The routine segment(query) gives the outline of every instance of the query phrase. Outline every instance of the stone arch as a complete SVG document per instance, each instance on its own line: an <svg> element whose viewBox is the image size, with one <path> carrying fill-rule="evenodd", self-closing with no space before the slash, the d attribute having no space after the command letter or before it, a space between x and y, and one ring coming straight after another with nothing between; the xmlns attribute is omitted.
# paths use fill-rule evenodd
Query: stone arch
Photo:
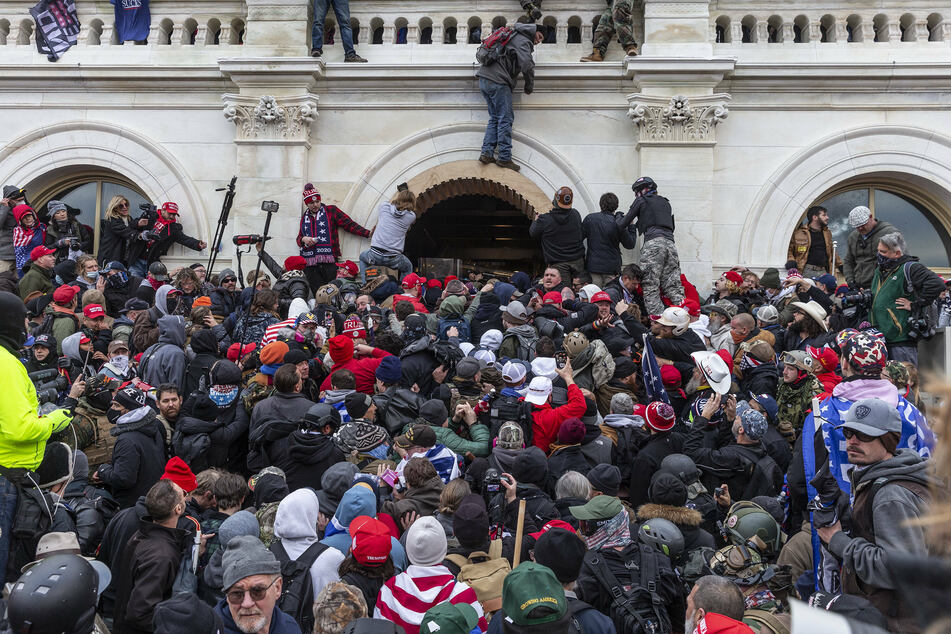
<svg viewBox="0 0 951 634"><path fill-rule="evenodd" d="M797 153L778 169L760 189L747 217L738 244L737 262L757 269L784 264L789 238L806 208L825 193L845 181L872 174L886 174L903 176L930 189L930 195L943 204L944 224L951 220L951 138L926 129L904 126L872 126L852 129L829 136Z"/></svg>
<svg viewBox="0 0 951 634"><path fill-rule="evenodd" d="M158 204L169 199L178 202L183 211L182 219L187 233L208 241L208 224L201 197L181 164L159 144L136 132L108 122L83 120L61 122L35 129L13 140L0 149L0 183L32 184L36 187L46 186L57 178L55 170L77 166L94 166L116 171L133 181L149 199Z"/></svg>

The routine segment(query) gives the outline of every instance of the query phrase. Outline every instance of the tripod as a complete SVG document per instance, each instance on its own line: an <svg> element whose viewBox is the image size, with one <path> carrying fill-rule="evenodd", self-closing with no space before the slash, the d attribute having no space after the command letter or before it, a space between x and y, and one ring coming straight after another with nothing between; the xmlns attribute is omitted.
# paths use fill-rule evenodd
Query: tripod
<svg viewBox="0 0 951 634"><path fill-rule="evenodd" d="M237 177L233 176L228 186L224 188L218 188L214 191L226 191L223 202L215 234L211 244L211 250L206 268L207 275L210 277L218 254L220 250L221 242L227 224L235 193L235 186Z"/></svg>
<svg viewBox="0 0 951 634"><path fill-rule="evenodd" d="M263 201L261 207L267 214L263 232L260 237L260 241L265 242L269 239L269 230L272 217L279 209L279 204L275 201ZM242 315L246 317L250 315L250 309L257 291L257 281L261 266L262 260L262 254L259 250L253 278L253 284L247 304L247 308L243 308ZM239 343L243 347L246 342L247 330L246 327L242 330Z"/></svg>

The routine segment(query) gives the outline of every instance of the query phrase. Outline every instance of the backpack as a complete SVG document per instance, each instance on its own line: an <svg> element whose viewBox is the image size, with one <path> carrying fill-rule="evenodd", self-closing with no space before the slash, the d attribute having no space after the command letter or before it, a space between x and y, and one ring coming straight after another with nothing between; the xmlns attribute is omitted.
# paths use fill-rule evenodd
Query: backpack
<svg viewBox="0 0 951 634"><path fill-rule="evenodd" d="M631 468L634 460L638 452L640 443L644 438L638 434L636 427L627 426L625 427L616 428L618 437L617 444L614 448L615 452L616 463L621 473L621 482L630 482L631 476Z"/></svg>
<svg viewBox="0 0 951 634"><path fill-rule="evenodd" d="M921 308L913 313L913 317L925 320L927 326L918 339L930 340L937 330L941 311L941 309L937 300L929 305ZM903 269L906 293L912 296L916 296L916 292L912 286L909 273L911 265L917 263L913 261L904 262Z"/></svg>
<svg viewBox="0 0 951 634"><path fill-rule="evenodd" d="M518 336L510 331L507 331L503 337L500 346L500 351L502 346L507 339L515 338L516 346L516 353L514 358L525 361L532 361L535 357L535 349L538 339L537 331L533 336L531 340L528 344L524 343L523 338Z"/></svg>
<svg viewBox="0 0 951 634"><path fill-rule="evenodd" d="M313 613L314 593L310 571L313 564L319 556L329 547L325 544L316 542L309 546L296 560L291 560L280 541L273 541L269 548L281 564L282 590L277 606L284 612L294 618L304 632L312 632L315 621Z"/></svg>
<svg viewBox="0 0 951 634"><path fill-rule="evenodd" d="M515 34L515 30L512 27L504 26L493 31L489 36L482 40L480 45L476 52L476 58L477 62L484 66L489 66L499 61L505 54L504 49L507 44Z"/></svg>
<svg viewBox="0 0 951 634"><path fill-rule="evenodd" d="M465 583L474 590L486 613L498 611L502 605L502 592L503 582L511 570L508 560L501 556L501 551L497 556L493 557L483 551L473 551L467 558L457 554L448 555L447 559L460 567L460 571L457 577L457 581ZM496 542L501 549L501 540L495 540L490 547L490 551L494 550Z"/></svg>
<svg viewBox="0 0 951 634"><path fill-rule="evenodd" d="M757 609L749 609L744 612L742 621L758 634L790 634L791 628L791 615L783 613L777 614L767 610Z"/></svg>
<svg viewBox="0 0 951 634"><path fill-rule="evenodd" d="M580 388L596 391L612 380L615 367L615 363L605 343L598 338L589 343L590 354L587 358L587 362L582 361L582 365L575 367L574 361L572 365L575 370L575 381ZM581 359L583 353L578 355L577 360Z"/></svg>
<svg viewBox="0 0 951 634"><path fill-rule="evenodd" d="M470 341L470 324L464 319L460 317L458 318L440 318L438 324L437 339L440 341L448 341L447 331L452 327L456 327L458 331L458 337L460 341L465 342Z"/></svg>
<svg viewBox="0 0 951 634"><path fill-rule="evenodd" d="M76 524L77 531L83 556L95 556L102 538L109 523L119 510L119 504L112 497L98 496L94 498L79 498L68 502L75 504Z"/></svg>
<svg viewBox="0 0 951 634"><path fill-rule="evenodd" d="M52 522L51 514L54 510L56 504L48 494L27 483L27 486L17 486L19 496L12 524L6 575L8 579L17 579L20 575L21 568L35 559L36 549L40 538L51 530Z"/></svg>
<svg viewBox="0 0 951 634"><path fill-rule="evenodd" d="M444 385L450 390L450 399L448 405L448 410L451 419L459 403L468 403L474 410L483 398L483 395L480 394L476 396L466 396L462 395L457 387L453 383L449 382Z"/></svg>
<svg viewBox="0 0 951 634"><path fill-rule="evenodd" d="M633 572L639 570L640 580L627 591L611 570L599 552L595 551L593 557L590 561L594 574L607 596L613 597L608 614L614 624L617 631L629 634L671 634L672 625L663 600L656 592L662 565L669 570L670 564L666 557L650 547L642 544L638 547L639 563L625 562L625 566Z"/></svg>
<svg viewBox="0 0 951 634"><path fill-rule="evenodd" d="M747 463L747 483L742 495L735 499L749 500L757 496L763 495L772 497L778 495L782 487L784 475L775 460L767 453L760 457L753 456L741 445L737 445L741 450L741 456Z"/></svg>
<svg viewBox="0 0 951 634"><path fill-rule="evenodd" d="M274 524L279 501L265 503L256 511L255 516L258 521L260 528L259 537L264 545L269 548L274 541Z"/></svg>
<svg viewBox="0 0 951 634"><path fill-rule="evenodd" d="M521 397L510 395L500 395L490 402L488 414L488 426L490 430L490 438L496 438L502 425L506 422L511 421L517 422L522 429L525 446L529 447L533 445L532 406Z"/></svg>
<svg viewBox="0 0 951 634"><path fill-rule="evenodd" d="M415 422L419 415L419 410L424 401L416 392L406 388L397 388L388 393L378 394L372 397L372 401L377 407L376 423L382 425L392 437L399 435L407 424ZM382 398L385 394L386 398Z"/></svg>
<svg viewBox="0 0 951 634"><path fill-rule="evenodd" d="M55 312L45 314L42 321L30 331L34 337L44 334L49 335L53 335L53 328L55 320L61 318L68 318L72 319L77 330L79 329L79 323L77 318L71 314Z"/></svg>

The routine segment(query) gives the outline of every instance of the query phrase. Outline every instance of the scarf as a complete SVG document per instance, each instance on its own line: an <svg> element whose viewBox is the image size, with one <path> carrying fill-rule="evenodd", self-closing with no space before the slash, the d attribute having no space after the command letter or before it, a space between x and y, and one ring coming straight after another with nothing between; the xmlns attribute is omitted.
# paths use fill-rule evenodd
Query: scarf
<svg viewBox="0 0 951 634"><path fill-rule="evenodd" d="M631 541L629 519L628 513L624 508L622 511L612 518L601 524L597 530L591 535L584 537L589 550L594 550L604 548L627 545Z"/></svg>
<svg viewBox="0 0 951 634"><path fill-rule="evenodd" d="M301 255L305 257L306 264L310 266L321 263L331 263L335 262L333 243L328 216L325 208L322 204L315 215L308 211L303 214L301 222L301 235L317 240L313 245L301 248Z"/></svg>
<svg viewBox="0 0 951 634"><path fill-rule="evenodd" d="M758 367L762 365L767 362L760 361L755 358L750 354L746 353L741 357L739 370L744 371L749 370Z"/></svg>

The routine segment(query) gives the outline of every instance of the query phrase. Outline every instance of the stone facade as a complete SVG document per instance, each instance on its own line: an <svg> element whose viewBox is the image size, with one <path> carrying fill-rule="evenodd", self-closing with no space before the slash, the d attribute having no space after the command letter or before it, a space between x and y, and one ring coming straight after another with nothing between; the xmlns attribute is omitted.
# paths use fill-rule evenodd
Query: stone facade
<svg viewBox="0 0 951 634"><path fill-rule="evenodd" d="M281 256L293 253L303 183L309 182L367 228L373 226L376 207L403 182L419 183L435 199L457 189L439 184L479 178L479 187L503 187L516 208L542 211L559 185L572 186L581 213L596 211L599 195L614 190L624 207L631 202L630 184L638 175L651 175L672 203L677 217L676 238L685 272L703 288L717 271L739 263L758 269L783 264L789 235L808 205L849 180L888 175L922 191L945 229L951 226L951 112L945 107L951 86L951 35L943 17L951 8L932 0L804 1L793 6L756 0L710 1L644 0L635 7L635 30L643 55L625 59L614 41L603 64L581 64L604 0L545 0L543 24L551 26L555 41L537 47L536 92L515 95L514 160L524 166L516 181L496 167L476 164L487 114L473 74L476 44L467 43L469 31L515 21L519 6L512 0L494 0L473 6L455 1L350 0L358 51L369 64L344 64L339 35L320 60L309 58L310 10L305 0L199 0L189 4L152 0L152 28L147 44L117 43L110 4L77 2L82 28L78 44L54 64L36 51L27 2L0 1L0 184L50 185L64 169L91 166L121 173L153 201L177 200L187 232L207 240L214 234L223 184L237 174L237 194L228 233L259 233L264 223L261 200L280 201L271 250ZM345 255L355 259L363 241L342 235ZM170 263L193 261L188 253L173 250ZM230 265L231 248L224 248L217 266Z"/></svg>

